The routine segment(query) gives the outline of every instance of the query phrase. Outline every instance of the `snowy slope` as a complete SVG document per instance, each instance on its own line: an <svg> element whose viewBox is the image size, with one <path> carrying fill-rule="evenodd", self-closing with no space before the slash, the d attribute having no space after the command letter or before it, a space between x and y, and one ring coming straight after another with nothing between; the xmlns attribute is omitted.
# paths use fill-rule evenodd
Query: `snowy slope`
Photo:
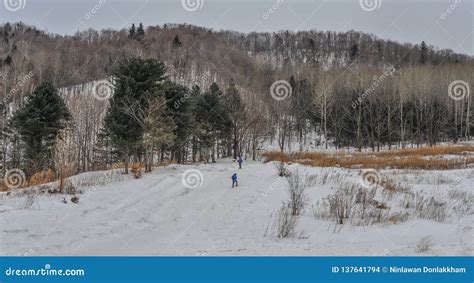
<svg viewBox="0 0 474 283"><path fill-rule="evenodd" d="M311 207L318 200L332 192L337 184L331 183L309 187L308 192L310 202L298 225L298 230L304 230L302 238L278 239L272 232L272 225L275 214L282 202L288 200L286 179L277 177L275 165L247 161L241 171L231 160L224 160L214 164L206 164L197 166L173 165L163 168L159 168L137 180L127 176L121 180L98 186L81 186L82 192L78 205L69 201L70 196L66 196L67 204L62 202L64 195L39 195L30 208L24 208L27 197L20 194L0 195L0 251L2 255L387 255L415 255L414 248L420 238L431 235L436 243L427 254L450 255L473 254L473 213L459 219L453 217L442 223L426 220L414 219L401 224L360 226L347 225L336 227L333 221L319 220L312 216ZM438 193L440 185L435 185L432 171L410 176L394 173L392 174L410 182L419 182L415 186ZM182 174L189 169L198 169L203 175L203 185L194 189L186 189L182 182ZM319 174L329 170L343 174L345 179L358 182L358 171L335 168L304 168L297 166L309 173ZM471 168L468 174L463 173L464 179L456 183L456 189L472 192L474 177ZM239 173L239 187L232 190L230 178L233 172ZM446 178L451 182L457 178L459 172L444 171ZM441 186L448 187L449 182Z"/></svg>

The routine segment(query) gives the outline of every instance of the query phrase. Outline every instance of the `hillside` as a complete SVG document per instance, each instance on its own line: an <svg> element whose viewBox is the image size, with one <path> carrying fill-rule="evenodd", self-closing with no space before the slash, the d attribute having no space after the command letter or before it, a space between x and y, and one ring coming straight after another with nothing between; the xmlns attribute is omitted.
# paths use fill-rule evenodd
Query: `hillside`
<svg viewBox="0 0 474 283"><path fill-rule="evenodd" d="M366 64L370 66L384 66L392 64L398 67L417 65L421 51L418 44L403 44L387 40L380 39L373 35L352 31L343 33L312 31L243 34L231 31L214 31L197 26L169 24L162 26L148 27L144 36L139 39L130 39L127 30L90 30L79 32L73 36L64 36L49 34L34 27L19 23L0 25L2 37L0 44L0 68L2 75L7 81L6 89L10 89L15 81L31 71L35 74L32 82L47 79L52 80L59 87L70 86L106 78L117 63L125 57L138 56L156 58L166 63L170 71L170 76L188 86L199 83L205 88L213 81L226 82L233 78L241 87L256 90L263 84L257 79L272 74L274 67L289 63L295 66L309 63L328 68L350 64L351 56L357 56L357 64ZM471 57L430 46L427 60L435 65L444 64L473 62ZM172 42L177 35L182 43L181 48L173 48ZM357 45L357 51L353 50L353 45ZM262 60L270 65L262 65Z"/></svg>

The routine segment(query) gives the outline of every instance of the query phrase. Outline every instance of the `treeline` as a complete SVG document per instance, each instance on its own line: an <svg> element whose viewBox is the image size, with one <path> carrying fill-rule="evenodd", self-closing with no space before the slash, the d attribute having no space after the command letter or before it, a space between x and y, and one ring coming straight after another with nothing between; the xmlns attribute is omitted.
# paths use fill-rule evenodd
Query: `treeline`
<svg viewBox="0 0 474 283"><path fill-rule="evenodd" d="M335 69L320 72L308 77L307 72L300 71L298 75L290 77L289 82L292 87L292 95L287 99L271 104L274 128L282 151L291 149L290 141L297 139L301 146L305 141L307 133L318 132L320 139L315 143L325 143L326 149L330 144L339 147L354 147L360 149L370 147L375 151L383 147L399 147L429 145L435 145L440 142L454 142L469 140L473 132L472 116L473 110L473 97L471 91L473 87L474 69L472 65L453 64L440 67L427 64L397 69L392 67L378 68L356 65L351 69Z"/></svg>
<svg viewBox="0 0 474 283"><path fill-rule="evenodd" d="M396 66L397 68L416 65L420 63L430 63L435 65L472 62L472 58L462 54L458 54L448 49L437 49L420 40L420 44L403 44L390 40L381 39L374 35L355 31L340 32L311 30L295 32L287 31L271 32L256 32L245 34L229 31L219 31L219 36L225 38L228 43L245 51L256 57L262 57L279 65L294 62L309 64L316 64L328 68L346 66L354 60L354 56L358 57L359 63L377 67L389 64Z"/></svg>
<svg viewBox="0 0 474 283"><path fill-rule="evenodd" d="M180 163L201 161L214 162L219 158L231 156L235 158L241 153L243 138L254 122L240 95L238 89L232 81L223 91L215 82L206 91L195 85L191 90L166 78L166 65L155 59L143 59L134 57L122 61L113 72L111 78L114 90L105 117L101 133L95 147L95 169L109 168L114 164L123 163L127 174L130 163L143 163L146 171L151 171L154 164L170 160ZM22 168L28 176L51 169L57 172L67 167L70 172L77 172L81 168L69 168L74 162L63 162L69 150L63 146L70 138L68 131L75 126L71 115L57 89L49 82L43 82L26 98L24 105L8 120L7 134L14 143L10 152L16 155L5 158L10 161L9 167Z"/></svg>
<svg viewBox="0 0 474 283"><path fill-rule="evenodd" d="M21 23L6 24L0 26L0 72L5 79L4 86L7 92L14 88L22 77L31 72L35 75L23 89L31 92L31 87L41 81L51 81L59 88L82 84L101 79L106 79L115 68L123 59L132 57L153 58L162 61L168 68L168 77L188 87L198 84L207 88L215 81L224 84L233 79L240 84L247 81L245 87L250 86L255 82L247 79L246 70L257 70L255 62L244 51L233 48L209 29L188 25L168 25L144 28L140 25L120 30L109 29L100 31L91 29L79 32L72 36L68 35L64 36L48 34L31 26ZM19 91L14 98L21 96Z"/></svg>

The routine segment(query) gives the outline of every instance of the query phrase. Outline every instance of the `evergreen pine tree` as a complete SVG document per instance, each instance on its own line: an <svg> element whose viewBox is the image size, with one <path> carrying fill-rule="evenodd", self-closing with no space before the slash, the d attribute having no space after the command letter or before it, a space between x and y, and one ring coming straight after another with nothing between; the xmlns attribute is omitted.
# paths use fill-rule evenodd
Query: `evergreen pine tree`
<svg viewBox="0 0 474 283"><path fill-rule="evenodd" d="M142 23L140 23L138 28L136 32L136 36L138 39L142 39L145 35L145 31Z"/></svg>
<svg viewBox="0 0 474 283"><path fill-rule="evenodd" d="M101 170L110 168L114 168L114 165L120 161L119 152L113 148L109 133L106 132L106 129L101 129L97 136L97 140L94 146L93 165L94 170Z"/></svg>
<svg viewBox="0 0 474 283"><path fill-rule="evenodd" d="M225 110L229 118L230 126L231 124L232 138L233 158L237 160L237 156L241 151L240 146L240 142L243 137L244 125L246 114L245 106L236 87L234 82L232 80L226 92L225 101Z"/></svg>
<svg viewBox="0 0 474 283"><path fill-rule="evenodd" d="M174 131L175 138L175 144L170 148L173 154L172 158L179 163L183 163L185 154L184 152L186 144L192 132L193 120L191 105L191 101L189 98L189 90L185 87L170 81L166 81L163 87L163 94L166 100L169 111L176 127Z"/></svg>
<svg viewBox="0 0 474 283"><path fill-rule="evenodd" d="M107 131L110 135L111 141L120 153L125 165L125 173L128 173L128 165L131 156L139 157L143 149L143 129L140 124L136 119L131 119L129 114L126 113L126 109L132 112L148 108L148 100L152 97L159 96L162 84L165 79L165 73L166 69L164 64L154 59L149 59L131 58L120 63L113 75L115 88L113 97L110 100L110 104L105 119L105 126Z"/></svg>
<svg viewBox="0 0 474 283"><path fill-rule="evenodd" d="M5 58L7 59L4 59L5 64L9 66L11 65L13 61L11 56L9 55Z"/></svg>
<svg viewBox="0 0 474 283"><path fill-rule="evenodd" d="M357 43L353 43L350 50L350 61L351 63L355 61L358 55L358 45Z"/></svg>
<svg viewBox="0 0 474 283"><path fill-rule="evenodd" d="M216 154L215 149L219 141L223 141L226 142L225 138L228 136L230 118L227 111L226 111L222 92L217 84L213 83L208 91L201 95L197 101L195 110L196 116L195 118L198 123L198 134L201 145L205 150L206 159L208 159L210 150L211 161L215 163Z"/></svg>
<svg viewBox="0 0 474 283"><path fill-rule="evenodd" d="M25 169L27 175L31 175L41 170L51 168L52 162L53 147L60 131L64 129L71 118L69 111L63 99L58 93L57 89L50 82L45 82L37 86L33 93L28 95L25 105L15 113L12 119L12 124L14 128L19 134L25 146L25 161L26 159Z"/></svg>
<svg viewBox="0 0 474 283"><path fill-rule="evenodd" d="M422 64L426 64L427 60L428 47L427 46L425 42L426 41L422 41L420 48L421 55L420 56L420 63Z"/></svg>
<svg viewBox="0 0 474 283"><path fill-rule="evenodd" d="M132 24L132 26L129 31L129 38L131 39L135 39L136 37L136 31L135 24Z"/></svg>
<svg viewBox="0 0 474 283"><path fill-rule="evenodd" d="M182 42L181 42L179 37L177 34L174 38L174 39L172 43L172 47L176 49L177 48L181 47L182 46Z"/></svg>

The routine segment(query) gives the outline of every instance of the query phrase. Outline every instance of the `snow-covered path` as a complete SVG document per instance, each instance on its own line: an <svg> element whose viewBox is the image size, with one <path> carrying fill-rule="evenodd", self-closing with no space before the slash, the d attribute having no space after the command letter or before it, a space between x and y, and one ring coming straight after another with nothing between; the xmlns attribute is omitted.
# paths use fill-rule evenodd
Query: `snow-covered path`
<svg viewBox="0 0 474 283"><path fill-rule="evenodd" d="M205 254L218 251L216 247L224 246L239 251L247 250L247 242L234 246L235 234L249 235L255 235L254 239L246 239L254 244L257 239L261 240L265 227L258 227L259 218L268 219L270 208L265 208L270 198L264 198L262 193L272 179L277 180L273 167L261 171L260 164L246 164L241 171L230 160L216 164L193 166L172 166L158 169L138 180L129 180L100 187L81 197L79 205L60 202L60 197L50 196L40 196L39 207L33 207L29 210L13 209L2 216L3 227L13 227L2 231L2 252L12 250L21 253L15 242L24 243L24 252L37 250L42 254L174 254ZM192 168L200 169L205 179L203 185L195 189L185 189L180 178L184 170ZM230 176L236 171L239 175L240 186L234 189L230 189ZM21 198L10 205L22 206ZM242 224L249 230L244 234Z"/></svg>
<svg viewBox="0 0 474 283"><path fill-rule="evenodd" d="M334 232L334 223L315 219L309 210L300 218L299 229L304 230L304 239L278 239L266 230L273 221L272 217L284 201L288 200L286 180L278 177L274 165L248 161L240 171L231 160L224 160L217 163L195 166L171 165L165 168L160 168L138 180L130 179L95 187L86 194L81 194L79 204L61 202L63 195L41 195L29 210L22 207L26 197L0 196L0 253L8 255L233 255L356 255L413 254L413 247L419 239L427 235L432 235L441 242L432 251L437 254L459 254L472 253L472 214L461 223L437 223L426 220L410 221L396 225L357 227L346 225L338 232ZM194 189L186 189L181 182L182 174L189 169L198 169L203 175L204 185ZM331 191L331 184L312 188L308 192L310 199L309 207ZM239 187L232 190L230 178L235 171L239 176ZM310 171L321 172L320 168L306 168Z"/></svg>
<svg viewBox="0 0 474 283"><path fill-rule="evenodd" d="M116 198L121 202L96 218L102 217L105 222L98 225L107 227L108 231L106 236L101 239L96 239L83 251L87 254L121 253L146 254L205 254L217 251L216 247L229 246L229 236L239 232L236 228L243 229L239 222L247 223L247 228L255 230L252 234L258 234L255 220L251 222L263 210L259 207L264 202L256 202L255 196L259 194L259 190L254 188L264 188L265 184L270 176L257 176L252 165L238 171L241 181L240 188L230 189L230 177L236 169L230 163L224 168L218 165L205 165L198 167L204 176L204 184L196 189L187 189L182 185L181 178L182 171L176 171L172 169L158 170L154 174L137 181L130 181L128 185L123 184L123 190L118 188ZM244 182L250 175L254 175L252 187ZM130 189L132 185L137 187L131 192L123 192ZM123 195L130 196L124 200L119 200ZM268 213L263 213L260 217L268 217ZM248 190L257 190L252 193ZM183 166L191 168L195 166Z"/></svg>

